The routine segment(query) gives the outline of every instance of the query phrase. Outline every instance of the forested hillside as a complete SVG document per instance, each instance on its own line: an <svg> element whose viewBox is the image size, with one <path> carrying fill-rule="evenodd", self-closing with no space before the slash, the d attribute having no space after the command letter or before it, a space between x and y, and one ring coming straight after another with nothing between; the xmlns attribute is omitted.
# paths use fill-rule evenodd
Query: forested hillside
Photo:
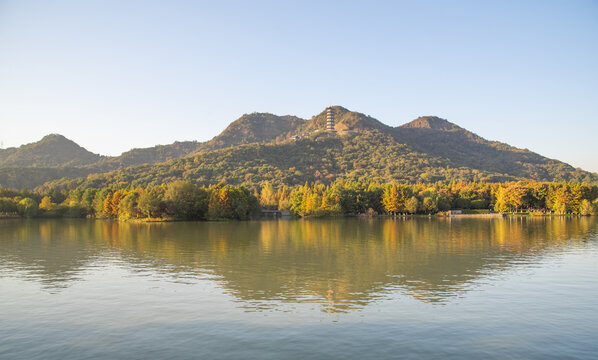
<svg viewBox="0 0 598 360"><path fill-rule="evenodd" d="M202 152L224 148L238 145L254 143L266 143L286 138L289 134L294 132L306 122L304 120L294 116L278 116L267 113L253 113L251 114L246 114L232 123L220 134L211 140L201 144L198 150Z"/></svg>
<svg viewBox="0 0 598 360"><path fill-rule="evenodd" d="M74 142L61 135L55 134L51 134L46 136L37 142L23 145L17 148L0 149L0 167L45 167L68 166L80 166L94 163L101 159L101 156L88 151Z"/></svg>
<svg viewBox="0 0 598 360"><path fill-rule="evenodd" d="M164 183L181 178L202 185L225 183L255 187L265 182L277 185L294 185L306 183L329 184L337 179L382 182L484 181L489 182L529 179L541 181L566 181L598 183L598 175L578 169L560 161L549 159L525 149L519 149L502 143L489 141L444 119L432 116L419 118L406 124L393 128L369 116L334 105L335 133L325 132L326 110L308 120L292 116L280 116L264 113L246 114L232 123L219 135L204 143L189 141L143 149L134 149L117 157L103 157L89 152L63 137L56 135L47 138L61 140L74 150L56 153L45 138L37 143L3 151L2 164L14 164L0 167L0 185L15 188L39 186L46 182L43 188L103 187L107 186L122 187ZM38 150L45 146L43 156Z"/></svg>
<svg viewBox="0 0 598 360"><path fill-rule="evenodd" d="M137 165L164 162L169 160L186 156L196 151L200 143L196 141L186 141L182 142L177 142L167 145L159 145L148 148L141 148L133 149L123 153L119 156L103 158L94 165L96 169L104 169L104 171L125 167Z"/></svg>
<svg viewBox="0 0 598 360"><path fill-rule="evenodd" d="M407 182L452 180L479 181L504 181L517 179L512 176L462 167L453 167L448 160L419 153L408 146L394 141L393 136L377 131L369 131L350 135L332 135L320 133L312 137L271 144L251 144L203 153L191 157L173 160L163 164L137 166L110 173L91 175L85 178L75 179L65 179L46 184L43 188L84 188L113 186L119 188L130 186L153 185L181 179L202 185L221 183L254 187L266 181L276 186L301 184L308 182L328 184L338 179L383 182L396 181Z"/></svg>
<svg viewBox="0 0 598 360"><path fill-rule="evenodd" d="M470 168L506 174L516 177L533 179L543 181L564 180L594 182L598 179L596 175L573 167L565 163L544 157L528 150L516 148L506 144L494 141L489 141L446 120L431 116L429 117L421 117L411 122L396 128L392 132L397 140L431 156L439 156L450 160L453 166Z"/></svg>

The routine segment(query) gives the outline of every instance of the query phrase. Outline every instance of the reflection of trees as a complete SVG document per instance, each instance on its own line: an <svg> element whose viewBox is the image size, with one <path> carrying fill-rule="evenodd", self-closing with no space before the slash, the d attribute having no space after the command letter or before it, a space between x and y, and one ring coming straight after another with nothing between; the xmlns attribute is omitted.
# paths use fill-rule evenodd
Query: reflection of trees
<svg viewBox="0 0 598 360"><path fill-rule="evenodd" d="M596 218L556 218L454 219L425 218L401 220L372 220L352 219L289 221L142 224L105 221L55 220L49 221L4 221L0 223L0 269L7 274L16 268L28 278L39 279L46 287L65 287L96 260L115 259L125 263L132 271L149 269L152 273L175 278L195 278L215 275L226 289L240 301L251 304L264 304L271 301L312 302L321 303L326 311L342 311L362 306L385 293L398 288L422 301L442 301L466 291L476 279L498 273L517 264L533 262L550 253L563 251L569 246L580 243L596 230Z"/></svg>

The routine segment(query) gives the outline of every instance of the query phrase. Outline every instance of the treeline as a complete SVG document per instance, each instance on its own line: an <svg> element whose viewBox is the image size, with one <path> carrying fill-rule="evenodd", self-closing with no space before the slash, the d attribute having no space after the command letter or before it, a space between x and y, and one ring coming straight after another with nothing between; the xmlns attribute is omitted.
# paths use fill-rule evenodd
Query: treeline
<svg viewBox="0 0 598 360"><path fill-rule="evenodd" d="M189 182L177 181L162 185L116 190L111 188L64 191L51 190L43 194L31 193L27 191L18 192L0 188L0 214L30 217L76 217L117 218L121 220L154 218L159 219L194 220L247 219L252 211L260 211L257 199L250 191L243 187L227 185L218 185L207 187L200 187Z"/></svg>
<svg viewBox="0 0 598 360"><path fill-rule="evenodd" d="M504 212L529 212L590 215L598 213L598 187L582 183L525 181L502 183L459 182L443 183L393 184L335 181L331 185L307 184L300 186L275 188L269 182L251 190L244 187L220 184L207 187L202 187L186 181L177 181L162 185L122 189L106 188L97 189L93 188L59 191L54 189L41 193L0 189L0 214L30 217L81 217L92 216L97 218L140 219L146 218L192 220L229 219L245 219L261 208L287 210L301 217L368 214L433 214L454 209Z"/></svg>
<svg viewBox="0 0 598 360"><path fill-rule="evenodd" d="M459 182L426 184L387 184L338 181L330 185L307 185L291 188L282 187L276 191L268 184L262 187L259 197L261 206L268 208L288 209L295 214L301 216L319 216L349 214L430 214L456 209L467 210L473 209L501 212L535 212L561 214L574 214L589 215L598 213L598 187L585 184L564 182L556 183L529 181L498 183Z"/></svg>

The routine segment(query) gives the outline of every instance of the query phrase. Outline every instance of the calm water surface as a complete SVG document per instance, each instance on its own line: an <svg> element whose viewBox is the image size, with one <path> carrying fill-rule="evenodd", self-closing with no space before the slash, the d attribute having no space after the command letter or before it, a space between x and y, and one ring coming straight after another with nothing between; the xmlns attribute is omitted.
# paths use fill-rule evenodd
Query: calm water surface
<svg viewBox="0 0 598 360"><path fill-rule="evenodd" d="M0 220L0 359L132 359L161 358L178 359L342 359L437 358L593 359L598 358L598 218L428 219L379 220L351 219L192 223L137 224L87 220Z"/></svg>

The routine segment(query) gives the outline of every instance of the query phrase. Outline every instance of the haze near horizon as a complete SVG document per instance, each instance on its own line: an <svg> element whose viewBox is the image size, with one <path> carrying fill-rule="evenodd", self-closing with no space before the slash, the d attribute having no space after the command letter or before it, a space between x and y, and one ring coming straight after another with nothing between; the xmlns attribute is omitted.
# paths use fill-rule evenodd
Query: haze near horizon
<svg viewBox="0 0 598 360"><path fill-rule="evenodd" d="M256 111L295 115L308 119L332 103L369 115L393 127L425 114L442 117L490 140L499 140L591 171L598 172L598 146L592 137L596 131L598 68L598 4L587 0L571 3L543 2L482 4L475 2L444 3L440 2L378 2L367 5L343 2L280 4L275 2L241 3L136 2L8 1L0 2L0 140L5 148L33 142L50 133L60 133L96 154L115 155L130 149L187 140L209 140L242 114Z"/></svg>

